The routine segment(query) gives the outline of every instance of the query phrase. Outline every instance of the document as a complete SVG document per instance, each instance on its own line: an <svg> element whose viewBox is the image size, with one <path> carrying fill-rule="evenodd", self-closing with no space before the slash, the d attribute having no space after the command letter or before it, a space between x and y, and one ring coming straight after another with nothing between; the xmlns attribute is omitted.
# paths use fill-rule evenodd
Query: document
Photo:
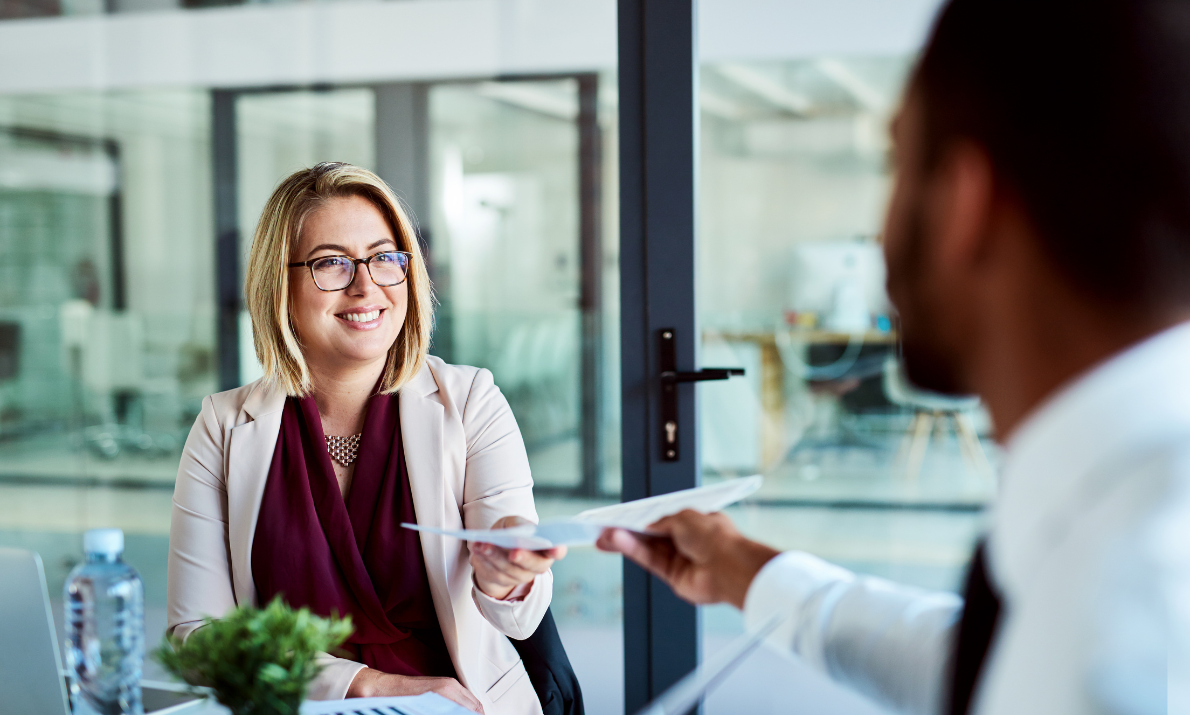
<svg viewBox="0 0 1190 715"><path fill-rule="evenodd" d="M561 545L592 545L604 528L615 527L648 534L648 526L665 517L689 509L705 513L716 512L756 492L764 480L759 474L714 485L683 490L653 497L588 510L568 519L548 521L538 525L525 525L504 529L442 529L406 523L401 525L409 529L450 536L468 541L488 543L508 549L542 550Z"/></svg>
<svg viewBox="0 0 1190 715"><path fill-rule="evenodd" d="M299 715L474 715L471 711L435 693L428 692L415 696L399 696L351 699L334 701L306 701L301 706Z"/></svg>

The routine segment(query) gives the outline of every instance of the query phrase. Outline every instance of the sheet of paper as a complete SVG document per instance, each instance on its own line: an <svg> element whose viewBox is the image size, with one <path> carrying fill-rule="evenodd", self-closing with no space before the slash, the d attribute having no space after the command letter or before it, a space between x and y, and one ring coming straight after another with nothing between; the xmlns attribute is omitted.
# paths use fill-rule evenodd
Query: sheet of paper
<svg viewBox="0 0 1190 715"><path fill-rule="evenodd" d="M414 530L449 536L468 541L488 543L508 549L520 548L534 550L541 550L560 545L592 545L605 527L617 527L647 533L647 527L662 518L687 509L708 513L716 512L754 493L762 485L763 477L756 475L714 485L689 489L649 498L588 510L566 520L549 521L539 525L527 525L504 529L485 530L473 529L450 530L405 523L401 526Z"/></svg>
<svg viewBox="0 0 1190 715"><path fill-rule="evenodd" d="M435 693L428 692L415 696L406 696L363 698L332 701L307 701L303 703L299 715L474 715L471 711Z"/></svg>
<svg viewBox="0 0 1190 715"><path fill-rule="evenodd" d="M749 496L760 488L764 479L758 474L748 477L731 480L715 485L693 488L619 504L587 510L572 518L571 521L599 525L603 527L614 526L644 533L648 526L665 517L687 509L708 513L716 512Z"/></svg>
<svg viewBox="0 0 1190 715"><path fill-rule="evenodd" d="M550 540L534 535L539 527L532 525L502 529L483 530L479 529L466 529L456 530L444 529L402 522L403 527L412 530L454 537L467 541L489 543L507 549L517 549L542 550L550 548L556 544Z"/></svg>

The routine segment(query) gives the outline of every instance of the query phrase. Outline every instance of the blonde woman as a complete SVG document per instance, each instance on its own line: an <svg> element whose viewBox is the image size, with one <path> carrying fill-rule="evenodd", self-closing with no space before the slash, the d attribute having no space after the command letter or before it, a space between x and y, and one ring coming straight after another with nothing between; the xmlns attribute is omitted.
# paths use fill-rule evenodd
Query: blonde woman
<svg viewBox="0 0 1190 715"><path fill-rule="evenodd" d="M374 173L343 163L325 163L291 175L276 189L263 211L251 248L246 283L255 347L266 377L243 387L209 396L190 434L179 468L172 515L168 580L169 632L185 638L208 615L218 616L237 605L260 605L281 594L291 606L351 615L357 630L345 646L352 659L321 656L325 667L310 691L314 699L415 694L431 690L479 713L541 714L541 704L509 638L526 639L538 626L552 598L552 561L565 555L564 547L548 552L510 551L402 529L401 521L446 528L503 527L536 519L528 461L513 415L487 370L449 365L428 355L433 295L411 223L388 187Z"/></svg>

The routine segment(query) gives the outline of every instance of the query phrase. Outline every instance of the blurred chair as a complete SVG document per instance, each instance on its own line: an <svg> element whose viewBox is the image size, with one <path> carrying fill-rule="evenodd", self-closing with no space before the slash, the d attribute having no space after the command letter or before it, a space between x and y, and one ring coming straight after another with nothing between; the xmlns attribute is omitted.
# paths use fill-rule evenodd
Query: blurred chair
<svg viewBox="0 0 1190 715"><path fill-rule="evenodd" d="M144 402L147 396L174 393L176 388L161 379L147 379L144 367L146 340L141 316L130 311L117 312L93 307L86 300L71 300L60 305L60 323L62 344L67 351L72 374L82 392L76 398L75 409L86 422L96 418L98 422L82 429L84 445L98 456L111 460L125 453L159 456L171 453L176 447L176 439L164 431L147 432L144 422Z"/></svg>
<svg viewBox="0 0 1190 715"><path fill-rule="evenodd" d="M891 354L885 359L883 381L884 389L889 401L897 406L914 411L914 416L898 453L906 457L906 479L916 481L923 465L925 454L935 427L944 431L947 419L953 424L963 458L980 475L992 476L992 468L972 422L971 415L981 405L977 396L951 396L920 389L912 385L905 376L902 362Z"/></svg>
<svg viewBox="0 0 1190 715"><path fill-rule="evenodd" d="M886 357L887 345L867 345L866 330L850 334L839 355L829 364L812 365L800 354L803 348L815 348L815 335L831 336L827 331L800 331L808 334L811 338L801 345L794 336L798 331L778 329L774 333L774 340L783 364L795 381L804 383L815 400L815 415L806 432L785 454L784 461L792 461L801 453L809 451L844 451L850 449L881 451L885 446L860 434L839 420L838 415L842 398L858 388L867 379L881 375ZM834 347L832 342L817 345L825 348Z"/></svg>

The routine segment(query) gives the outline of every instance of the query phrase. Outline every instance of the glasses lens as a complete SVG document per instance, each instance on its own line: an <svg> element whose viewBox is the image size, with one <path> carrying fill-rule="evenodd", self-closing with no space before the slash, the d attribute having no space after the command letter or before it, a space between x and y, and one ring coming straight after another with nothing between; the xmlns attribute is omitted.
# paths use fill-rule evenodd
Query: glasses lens
<svg viewBox="0 0 1190 715"><path fill-rule="evenodd" d="M346 288L352 281L354 270L354 263L346 257L338 256L332 256L315 261L311 266L314 279L318 287L323 290L340 290Z"/></svg>
<svg viewBox="0 0 1190 715"><path fill-rule="evenodd" d="M399 284L405 280L408 263L408 256L398 252L383 252L372 257L369 263L369 267L373 281L379 286L391 286Z"/></svg>

